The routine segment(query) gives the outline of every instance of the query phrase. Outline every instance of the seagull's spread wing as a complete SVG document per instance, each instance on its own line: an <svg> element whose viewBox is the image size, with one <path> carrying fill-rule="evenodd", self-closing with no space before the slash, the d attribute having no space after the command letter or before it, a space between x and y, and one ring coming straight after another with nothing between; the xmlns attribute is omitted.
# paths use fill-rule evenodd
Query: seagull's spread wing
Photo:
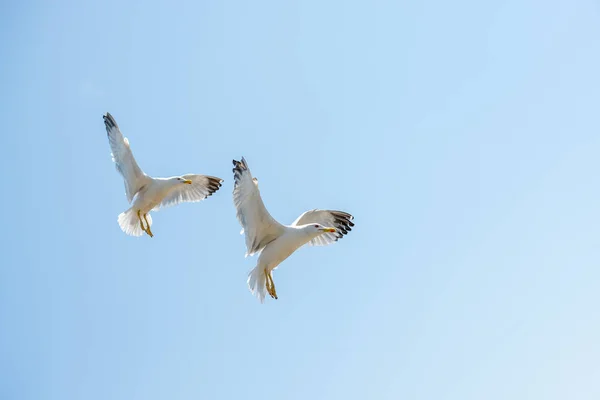
<svg viewBox="0 0 600 400"><path fill-rule="evenodd" d="M135 195L150 179L139 167L134 157L130 148L128 139L122 135L116 122L110 113L106 113L103 117L112 153L112 157L117 170L120 172L124 179L127 198L130 204Z"/></svg>
<svg viewBox="0 0 600 400"><path fill-rule="evenodd" d="M192 182L191 184L182 184L178 185L162 200L160 204L155 207L154 210L175 205L184 202L198 202L210 196L220 188L223 180L219 178L211 176L188 174L181 177Z"/></svg>
<svg viewBox="0 0 600 400"><path fill-rule="evenodd" d="M285 227L275 220L269 213L265 207L259 192L257 180L253 178L246 162L244 158L240 161L233 160L233 169L235 181L233 195L234 202L237 212L237 218L242 227L242 231L245 235L247 250L246 256L260 252L266 245L284 233Z"/></svg>
<svg viewBox="0 0 600 400"><path fill-rule="evenodd" d="M299 226L314 223L318 223L325 227L332 227L336 229L336 232L324 233L309 242L310 245L317 246L324 246L335 242L340 239L349 232L354 225L352 221L354 218L352 215L345 212L333 210L321 210L315 209L304 213L293 222L292 226Z"/></svg>

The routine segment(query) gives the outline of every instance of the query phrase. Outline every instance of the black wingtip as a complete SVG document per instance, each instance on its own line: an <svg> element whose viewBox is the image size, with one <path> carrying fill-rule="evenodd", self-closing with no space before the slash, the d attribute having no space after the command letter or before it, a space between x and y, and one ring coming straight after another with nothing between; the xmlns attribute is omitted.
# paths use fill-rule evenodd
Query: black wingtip
<svg viewBox="0 0 600 400"><path fill-rule="evenodd" d="M234 187L236 187L241 177L244 173L244 171L248 171L248 168L246 163L244 157L242 157L241 161L233 160L233 163L234 167L232 171L234 175Z"/></svg>
<svg viewBox="0 0 600 400"><path fill-rule="evenodd" d="M341 211L332 212L336 226L337 230L336 241L341 239L351 231L355 224L351 221L354 219L354 216L348 213Z"/></svg>
<svg viewBox="0 0 600 400"><path fill-rule="evenodd" d="M245 158L243 157L242 156L240 161L233 159L232 162L235 166L241 165L247 168L247 164Z"/></svg>
<svg viewBox="0 0 600 400"><path fill-rule="evenodd" d="M233 174L237 173L241 174L244 170L248 170L248 167L246 162L243 156L241 161L234 160L232 161L234 166L235 167L231 170L235 173Z"/></svg>
<svg viewBox="0 0 600 400"><path fill-rule="evenodd" d="M216 177L208 177L209 182L208 185L209 194L206 197L210 196L221 188L223 180L223 179Z"/></svg>
<svg viewBox="0 0 600 400"><path fill-rule="evenodd" d="M107 112L103 115L103 118L107 131L111 130L109 129L117 128L117 125L115 120L109 112Z"/></svg>

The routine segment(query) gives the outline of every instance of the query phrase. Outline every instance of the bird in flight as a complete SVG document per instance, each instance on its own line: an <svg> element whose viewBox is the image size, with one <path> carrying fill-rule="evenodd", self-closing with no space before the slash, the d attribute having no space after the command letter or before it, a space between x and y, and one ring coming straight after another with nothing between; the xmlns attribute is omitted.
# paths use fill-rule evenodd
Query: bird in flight
<svg viewBox="0 0 600 400"><path fill-rule="evenodd" d="M245 240L247 249L246 256L260 253L256 267L249 273L247 281L250 291L263 303L267 293L274 299L278 298L272 275L274 269L300 247L306 244L319 246L328 245L335 242L349 232L354 225L352 215L342 211L313 209L302 214L290 225L282 225L272 217L267 210L260 195L257 179L253 177L244 158L239 161L233 160L234 186L233 197L237 218L242 227L241 233L245 235Z"/></svg>
<svg viewBox="0 0 600 400"><path fill-rule="evenodd" d="M221 187L222 179L211 176L191 174L167 178L153 178L144 173L137 164L130 147L128 139L123 136L114 118L110 113L106 113L103 117L112 153L112 158L118 172L123 176L128 203L133 203L130 208L118 216L119 227L127 234L133 236L141 236L144 232L150 236L154 236L151 230L152 219L148 212L158 210L163 207L168 207L184 202L198 202L213 194Z"/></svg>

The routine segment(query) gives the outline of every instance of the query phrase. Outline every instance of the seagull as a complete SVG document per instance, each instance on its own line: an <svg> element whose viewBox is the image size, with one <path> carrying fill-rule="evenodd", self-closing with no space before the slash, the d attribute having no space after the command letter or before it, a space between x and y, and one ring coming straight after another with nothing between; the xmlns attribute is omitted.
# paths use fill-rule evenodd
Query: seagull
<svg viewBox="0 0 600 400"><path fill-rule="evenodd" d="M298 249L307 243L314 246L322 246L332 244L349 232L354 225L352 215L343 211L313 209L302 214L290 225L282 225L269 214L261 198L258 186L258 180L252 176L246 161L242 156L241 161L233 160L234 185L233 198L238 220L242 228L240 234L245 234L245 239L247 250L245 257L260 253L256 266L248 275L247 283L251 292L263 304L267 291L273 299L278 299L272 275L272 271L282 262Z"/></svg>
<svg viewBox="0 0 600 400"><path fill-rule="evenodd" d="M117 170L124 178L126 195L129 203L133 202L133 206L118 216L118 222L121 228L127 235L136 236L141 236L144 232L150 236L154 236L151 230L152 219L148 212L157 211L163 207L168 207L184 202L198 202L213 194L221 187L222 179L210 176L191 174L167 178L154 178L147 175L140 169L131 151L128 139L123 136L114 118L110 113L106 113L103 117L112 154L112 158Z"/></svg>

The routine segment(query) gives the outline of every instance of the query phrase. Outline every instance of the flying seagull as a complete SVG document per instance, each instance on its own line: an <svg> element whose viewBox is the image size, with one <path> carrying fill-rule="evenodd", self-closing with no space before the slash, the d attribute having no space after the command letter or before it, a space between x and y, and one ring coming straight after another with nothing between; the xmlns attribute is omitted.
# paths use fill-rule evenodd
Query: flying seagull
<svg viewBox="0 0 600 400"><path fill-rule="evenodd" d="M191 174L167 178L154 178L147 175L140 169L131 151L128 139L123 136L115 120L110 113L106 113L103 117L112 153L112 158L118 171L124 178L126 195L129 203L133 202L133 206L118 216L118 222L124 233L133 236L141 236L145 231L150 237L154 237L151 230L152 220L149 211L157 211L162 207L168 207L184 202L198 202L213 194L221 187L222 179L210 176Z"/></svg>
<svg viewBox="0 0 600 400"><path fill-rule="evenodd" d="M274 300L278 298L271 272L295 251L306 243L312 245L321 246L333 243L348 233L354 225L352 215L342 211L313 209L300 215L291 225L282 225L271 216L265 207L260 195L257 179L252 176L246 161L243 157L241 161L233 160L234 183L233 198L237 213L237 218L242 227L241 235L245 233L245 239L247 250L245 257L260 253L256 267L249 273L247 281L250 290L263 304L267 291Z"/></svg>

